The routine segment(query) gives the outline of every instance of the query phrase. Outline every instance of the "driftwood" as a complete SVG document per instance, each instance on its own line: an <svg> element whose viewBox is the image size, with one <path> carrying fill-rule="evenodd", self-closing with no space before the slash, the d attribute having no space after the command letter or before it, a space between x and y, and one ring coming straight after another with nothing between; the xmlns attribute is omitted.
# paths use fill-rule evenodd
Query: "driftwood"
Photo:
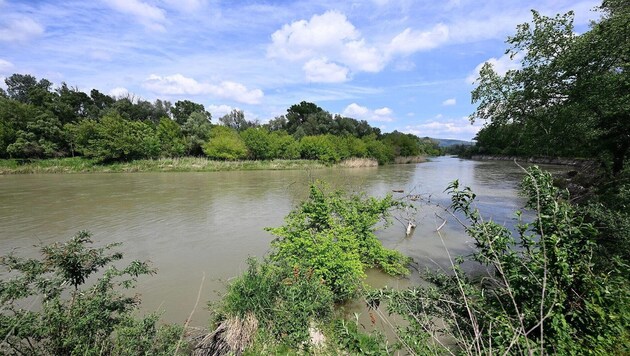
<svg viewBox="0 0 630 356"><path fill-rule="evenodd" d="M195 347L193 354L195 356L204 356L237 355L241 355L251 342L258 328L258 321L253 314L249 313L243 318L233 317L221 322L215 331L205 336Z"/></svg>
<svg viewBox="0 0 630 356"><path fill-rule="evenodd" d="M406 237L411 237L413 234L415 230L416 226L416 224L410 220L409 219L406 229Z"/></svg>

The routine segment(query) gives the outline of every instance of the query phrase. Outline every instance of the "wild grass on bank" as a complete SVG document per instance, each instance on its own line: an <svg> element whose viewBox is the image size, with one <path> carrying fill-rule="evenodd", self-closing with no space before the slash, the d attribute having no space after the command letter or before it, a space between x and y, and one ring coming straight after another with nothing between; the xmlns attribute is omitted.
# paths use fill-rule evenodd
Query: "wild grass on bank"
<svg viewBox="0 0 630 356"><path fill-rule="evenodd" d="M4 175L11 174L73 173L90 173L94 172L107 173L152 172L202 172L248 170L288 170L317 169L326 167L326 165L318 161L310 160L278 160L256 161L251 160L245 161L216 161L201 157L163 158L158 159L136 160L128 162L118 162L105 164L97 162L96 160L79 157L67 158L23 161L12 159L0 160L0 174Z"/></svg>
<svg viewBox="0 0 630 356"><path fill-rule="evenodd" d="M408 164L423 163L427 161L427 160L426 156L399 156L394 158L394 163L397 164Z"/></svg>

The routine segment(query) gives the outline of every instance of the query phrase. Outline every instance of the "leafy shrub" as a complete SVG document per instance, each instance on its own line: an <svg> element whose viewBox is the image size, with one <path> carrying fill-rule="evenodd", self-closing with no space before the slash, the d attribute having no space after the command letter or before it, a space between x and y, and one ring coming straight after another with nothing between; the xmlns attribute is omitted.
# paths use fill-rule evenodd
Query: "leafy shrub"
<svg viewBox="0 0 630 356"><path fill-rule="evenodd" d="M383 269L387 273L396 275L409 273L406 267L408 259L398 252L384 248L374 233L379 222L387 220L389 209L396 205L390 195L383 199L368 198L358 195L347 197L339 191L328 194L320 187L312 184L309 199L288 215L283 226L267 230L279 237L272 244L271 260L277 263L300 267L306 269L312 268L317 276L323 279L325 284L332 290L337 301L346 300L354 296L362 284L365 268L376 267Z"/></svg>
<svg viewBox="0 0 630 356"><path fill-rule="evenodd" d="M157 316L152 315L136 321L132 315L139 301L135 298L127 296L115 289L116 287L131 288L139 275L154 273L145 262L134 261L124 269L115 268L112 263L123 258L121 253L108 251L120 244L111 244L101 248L90 248L91 239L89 233L81 232L65 243L56 243L42 248L43 260L25 259L10 255L2 257L1 264L11 272L11 278L0 281L0 298L3 308L0 318L0 353L48 355L99 355L118 354L127 349L133 354L173 354L173 347L179 339L182 329L174 326L156 327ZM41 302L41 310L22 309L26 305L33 306L33 302ZM100 276L89 286L85 286L85 281L99 271Z"/></svg>
<svg viewBox="0 0 630 356"><path fill-rule="evenodd" d="M103 117L96 125L96 137L90 141L90 146L86 153L87 156L95 158L101 161L125 161L137 159L158 157L160 150L160 143L153 127L145 122L128 120L124 119L118 114L110 114Z"/></svg>
<svg viewBox="0 0 630 356"><path fill-rule="evenodd" d="M335 145L329 137L324 135L320 135L318 136L305 136L300 141L300 152L303 159L319 160L325 163L337 163L341 158L340 153Z"/></svg>
<svg viewBox="0 0 630 356"><path fill-rule="evenodd" d="M381 300L387 300L389 309L404 316L410 323L403 338L422 341L414 344L420 347L427 346L427 340L439 340L437 335L444 333L453 338L461 349L473 354L501 353L580 354L625 354L629 352L627 340L630 323L630 293L627 287L628 266L617 261L612 268L602 273L593 271L592 253L597 232L593 224L586 222L582 213L567 202L567 194L553 187L550 175L532 167L523 182L523 189L528 199L526 206L537 214L532 223L519 222L516 234L504 226L491 221L484 221L473 205L475 196L469 188L460 189L457 180L449 187L453 212L462 213L467 219L466 231L475 240L476 250L470 259L487 267L489 272L481 280L471 277L460 268L463 259L458 260L451 274L432 273L427 277L435 286L404 291L383 290L371 293L368 298L374 306Z"/></svg>
<svg viewBox="0 0 630 356"><path fill-rule="evenodd" d="M237 132L224 126L215 126L211 129L210 140L203 147L203 151L210 159L225 160L237 160L246 158L248 153L247 148Z"/></svg>
<svg viewBox="0 0 630 356"><path fill-rule="evenodd" d="M256 160L261 160L273 158L273 151L271 145L271 140L269 136L269 132L263 128L248 128L241 132L240 135L248 151L248 158Z"/></svg>
<svg viewBox="0 0 630 356"><path fill-rule="evenodd" d="M285 159L300 159L300 144L291 136L285 131L275 131L270 133L269 137L270 141L270 146L272 158Z"/></svg>
<svg viewBox="0 0 630 356"><path fill-rule="evenodd" d="M176 122L168 118L162 118L158 124L156 133L160 144L160 155L166 157L177 157L181 156L185 153L187 148L181 128Z"/></svg>

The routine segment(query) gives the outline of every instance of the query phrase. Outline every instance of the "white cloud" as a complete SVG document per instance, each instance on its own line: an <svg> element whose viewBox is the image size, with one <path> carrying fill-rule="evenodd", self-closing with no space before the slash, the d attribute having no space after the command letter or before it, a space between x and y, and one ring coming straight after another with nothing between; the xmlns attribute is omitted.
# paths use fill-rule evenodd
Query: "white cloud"
<svg viewBox="0 0 630 356"><path fill-rule="evenodd" d="M0 58L0 73L7 73L13 69L14 67L13 63L10 62L6 60Z"/></svg>
<svg viewBox="0 0 630 356"><path fill-rule="evenodd" d="M479 76L479 72L485 63L490 63L493 67L494 71L498 74L502 76L506 74L509 70L513 70L521 68L521 61L525 55L521 53L511 59L510 55L506 54L497 59L493 57L477 65L474 70L466 79L466 83L472 84L476 81Z"/></svg>
<svg viewBox="0 0 630 356"><path fill-rule="evenodd" d="M445 106L451 106L456 105L456 100L455 98L451 98L442 102L442 105Z"/></svg>
<svg viewBox="0 0 630 356"><path fill-rule="evenodd" d="M403 131L407 133L411 133L420 137L447 138L467 140L471 140L482 127L482 123L476 122L474 125L470 123L467 117L463 117L458 119L454 119L438 120L442 117L439 116L428 122L416 125L406 126Z"/></svg>
<svg viewBox="0 0 630 356"><path fill-rule="evenodd" d="M387 107L371 110L367 107L361 106L355 103L352 103L345 108L342 114L344 116L354 118L360 120L365 120L371 122L390 122L394 121L393 115L393 111Z"/></svg>
<svg viewBox="0 0 630 356"><path fill-rule="evenodd" d="M271 58L276 58L294 61L310 61L324 56L332 61L348 67L354 71L376 72L380 71L386 63L386 59L381 51L375 47L368 45L359 32L348 20L344 14L336 11L328 11L320 15L313 15L310 20L300 20L284 26L272 34L272 41L267 50L267 55Z"/></svg>
<svg viewBox="0 0 630 356"><path fill-rule="evenodd" d="M392 39L387 50L391 54L401 54L408 55L419 51L433 49L446 42L449 38L449 27L441 23L436 25L428 31L415 31L410 28L406 29Z"/></svg>
<svg viewBox="0 0 630 356"><path fill-rule="evenodd" d="M165 11L158 7L139 0L104 0L113 9L122 13L134 16L136 20L149 29L159 31L164 31L165 29L163 24L166 19Z"/></svg>
<svg viewBox="0 0 630 356"><path fill-rule="evenodd" d="M157 94L172 95L185 95L183 94L196 95L207 94L248 104L259 104L264 94L261 89L256 89L250 90L242 84L230 81L223 81L217 85L206 83L198 83L195 79L186 77L180 74L162 77L154 74L152 74L145 80L144 87Z"/></svg>
<svg viewBox="0 0 630 356"><path fill-rule="evenodd" d="M114 97L116 98L125 97L130 94L129 93L128 89L127 89L123 87L116 87L109 91L109 95Z"/></svg>
<svg viewBox="0 0 630 356"><path fill-rule="evenodd" d="M327 58L321 58L317 59L313 59L305 63L303 67L307 80L311 82L337 83L346 81L348 78L348 68L335 64L337 63L329 62Z"/></svg>
<svg viewBox="0 0 630 356"><path fill-rule="evenodd" d="M43 34L44 32L44 27L33 19L22 16L9 18L0 24L0 41L13 42L18 42L25 41Z"/></svg>
<svg viewBox="0 0 630 356"><path fill-rule="evenodd" d="M212 118L216 118L217 120L221 117L227 114L233 110L239 108L232 107L228 105L222 105L224 104L220 105L210 105L206 107L206 110L212 114Z"/></svg>

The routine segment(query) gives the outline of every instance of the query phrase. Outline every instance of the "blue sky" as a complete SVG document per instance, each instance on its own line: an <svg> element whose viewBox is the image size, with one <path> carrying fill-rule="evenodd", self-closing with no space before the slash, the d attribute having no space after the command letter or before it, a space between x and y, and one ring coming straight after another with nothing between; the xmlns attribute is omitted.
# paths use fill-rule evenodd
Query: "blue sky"
<svg viewBox="0 0 630 356"><path fill-rule="evenodd" d="M574 10L577 33L587 30L589 21L600 17L594 10L600 1L540 0L525 1L495 0L482 1L462 0L424 1L401 0L323 1L122 0L63 1L55 0L0 0L0 79L15 73L27 73L59 84L63 82L87 92L93 88L112 95L132 94L146 100L164 99L172 101L187 99L204 104L216 119L233 108L243 109L247 118L264 122L285 112L288 107L303 100L314 102L330 112L365 120L387 132L395 130L439 138L472 139L482 123L471 126L466 117L474 111L469 98L476 72L485 61L491 61L500 73L519 64L504 56L506 36L514 33L516 25L531 20L530 8L548 15Z"/></svg>

